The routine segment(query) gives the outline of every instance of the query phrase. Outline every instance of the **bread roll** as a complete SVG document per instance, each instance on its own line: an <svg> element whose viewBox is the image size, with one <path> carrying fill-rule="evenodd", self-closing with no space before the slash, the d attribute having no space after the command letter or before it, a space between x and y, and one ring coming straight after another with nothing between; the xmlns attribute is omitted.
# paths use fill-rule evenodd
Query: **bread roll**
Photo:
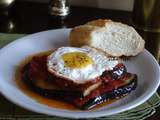
<svg viewBox="0 0 160 120"><path fill-rule="evenodd" d="M126 56L134 56L143 51L145 43L145 42L141 37L136 31L133 27L118 22L114 22L110 20L104 20L100 19L98 20L92 21L80 26L78 26L74 28L71 30L69 40L70 38L70 45L73 46L80 47L84 45L88 45L90 46L104 51L111 56L117 57Z"/></svg>

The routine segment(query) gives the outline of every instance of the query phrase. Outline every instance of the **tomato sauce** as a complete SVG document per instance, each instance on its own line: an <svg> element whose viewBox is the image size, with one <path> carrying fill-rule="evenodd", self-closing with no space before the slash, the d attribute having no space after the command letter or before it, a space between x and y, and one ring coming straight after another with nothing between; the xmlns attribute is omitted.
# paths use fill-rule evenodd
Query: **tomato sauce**
<svg viewBox="0 0 160 120"><path fill-rule="evenodd" d="M20 90L27 95L35 100L40 103L48 106L49 107L55 108L64 109L75 111L76 110L78 111L79 109L74 106L73 105L66 102L64 102L57 100L49 98L44 97L33 91L22 81L21 74L21 70L23 69L24 65L25 65L31 60L33 56L39 56L48 55L53 51L46 51L48 52L44 52L31 56L30 56L23 60L19 65L16 71L15 78L16 83ZM107 100L107 101L100 104L93 108L93 110L107 105L108 104L112 103L113 102L117 100L115 99L113 100Z"/></svg>

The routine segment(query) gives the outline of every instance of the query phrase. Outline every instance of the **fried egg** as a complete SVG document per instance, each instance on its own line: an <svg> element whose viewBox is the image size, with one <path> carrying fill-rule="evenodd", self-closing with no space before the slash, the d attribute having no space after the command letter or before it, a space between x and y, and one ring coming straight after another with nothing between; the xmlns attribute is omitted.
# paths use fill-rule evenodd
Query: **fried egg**
<svg viewBox="0 0 160 120"><path fill-rule="evenodd" d="M59 48L51 54L48 56L47 65L49 71L60 77L65 78L74 82L78 84L82 84L88 81L93 80L98 77L102 75L102 73L106 70L112 70L118 63L118 61L116 60L111 60L107 57L106 57L104 53L97 50L88 46L85 46L80 48L72 47L63 47Z"/></svg>

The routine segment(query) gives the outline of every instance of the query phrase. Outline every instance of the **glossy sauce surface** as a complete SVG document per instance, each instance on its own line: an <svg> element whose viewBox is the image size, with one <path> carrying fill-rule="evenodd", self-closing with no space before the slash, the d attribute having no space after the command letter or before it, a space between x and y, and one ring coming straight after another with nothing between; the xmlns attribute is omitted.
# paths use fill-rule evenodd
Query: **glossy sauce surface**
<svg viewBox="0 0 160 120"><path fill-rule="evenodd" d="M62 109L72 110L76 111L74 110L80 110L78 109L74 106L68 103L52 99L46 98L40 95L39 94L32 91L26 86L28 85L25 85L21 78L21 70L25 64L26 64L31 60L33 56L37 56L48 55L53 51L49 51L41 53L31 56L28 57L20 63L18 67L15 75L16 81L17 86L27 95L29 96L38 102L42 104L46 105L50 107ZM93 108L94 109L102 107L115 101L117 100L109 100L107 101L102 103Z"/></svg>

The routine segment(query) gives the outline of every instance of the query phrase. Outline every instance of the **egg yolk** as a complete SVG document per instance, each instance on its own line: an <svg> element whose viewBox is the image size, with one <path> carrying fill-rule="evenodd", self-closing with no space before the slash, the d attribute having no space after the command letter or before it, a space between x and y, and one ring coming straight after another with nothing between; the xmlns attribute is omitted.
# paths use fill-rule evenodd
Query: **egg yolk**
<svg viewBox="0 0 160 120"><path fill-rule="evenodd" d="M62 55L62 58L66 67L75 68L83 68L87 66L88 65L93 63L92 59L85 53L79 52L69 52L71 53L66 53Z"/></svg>

